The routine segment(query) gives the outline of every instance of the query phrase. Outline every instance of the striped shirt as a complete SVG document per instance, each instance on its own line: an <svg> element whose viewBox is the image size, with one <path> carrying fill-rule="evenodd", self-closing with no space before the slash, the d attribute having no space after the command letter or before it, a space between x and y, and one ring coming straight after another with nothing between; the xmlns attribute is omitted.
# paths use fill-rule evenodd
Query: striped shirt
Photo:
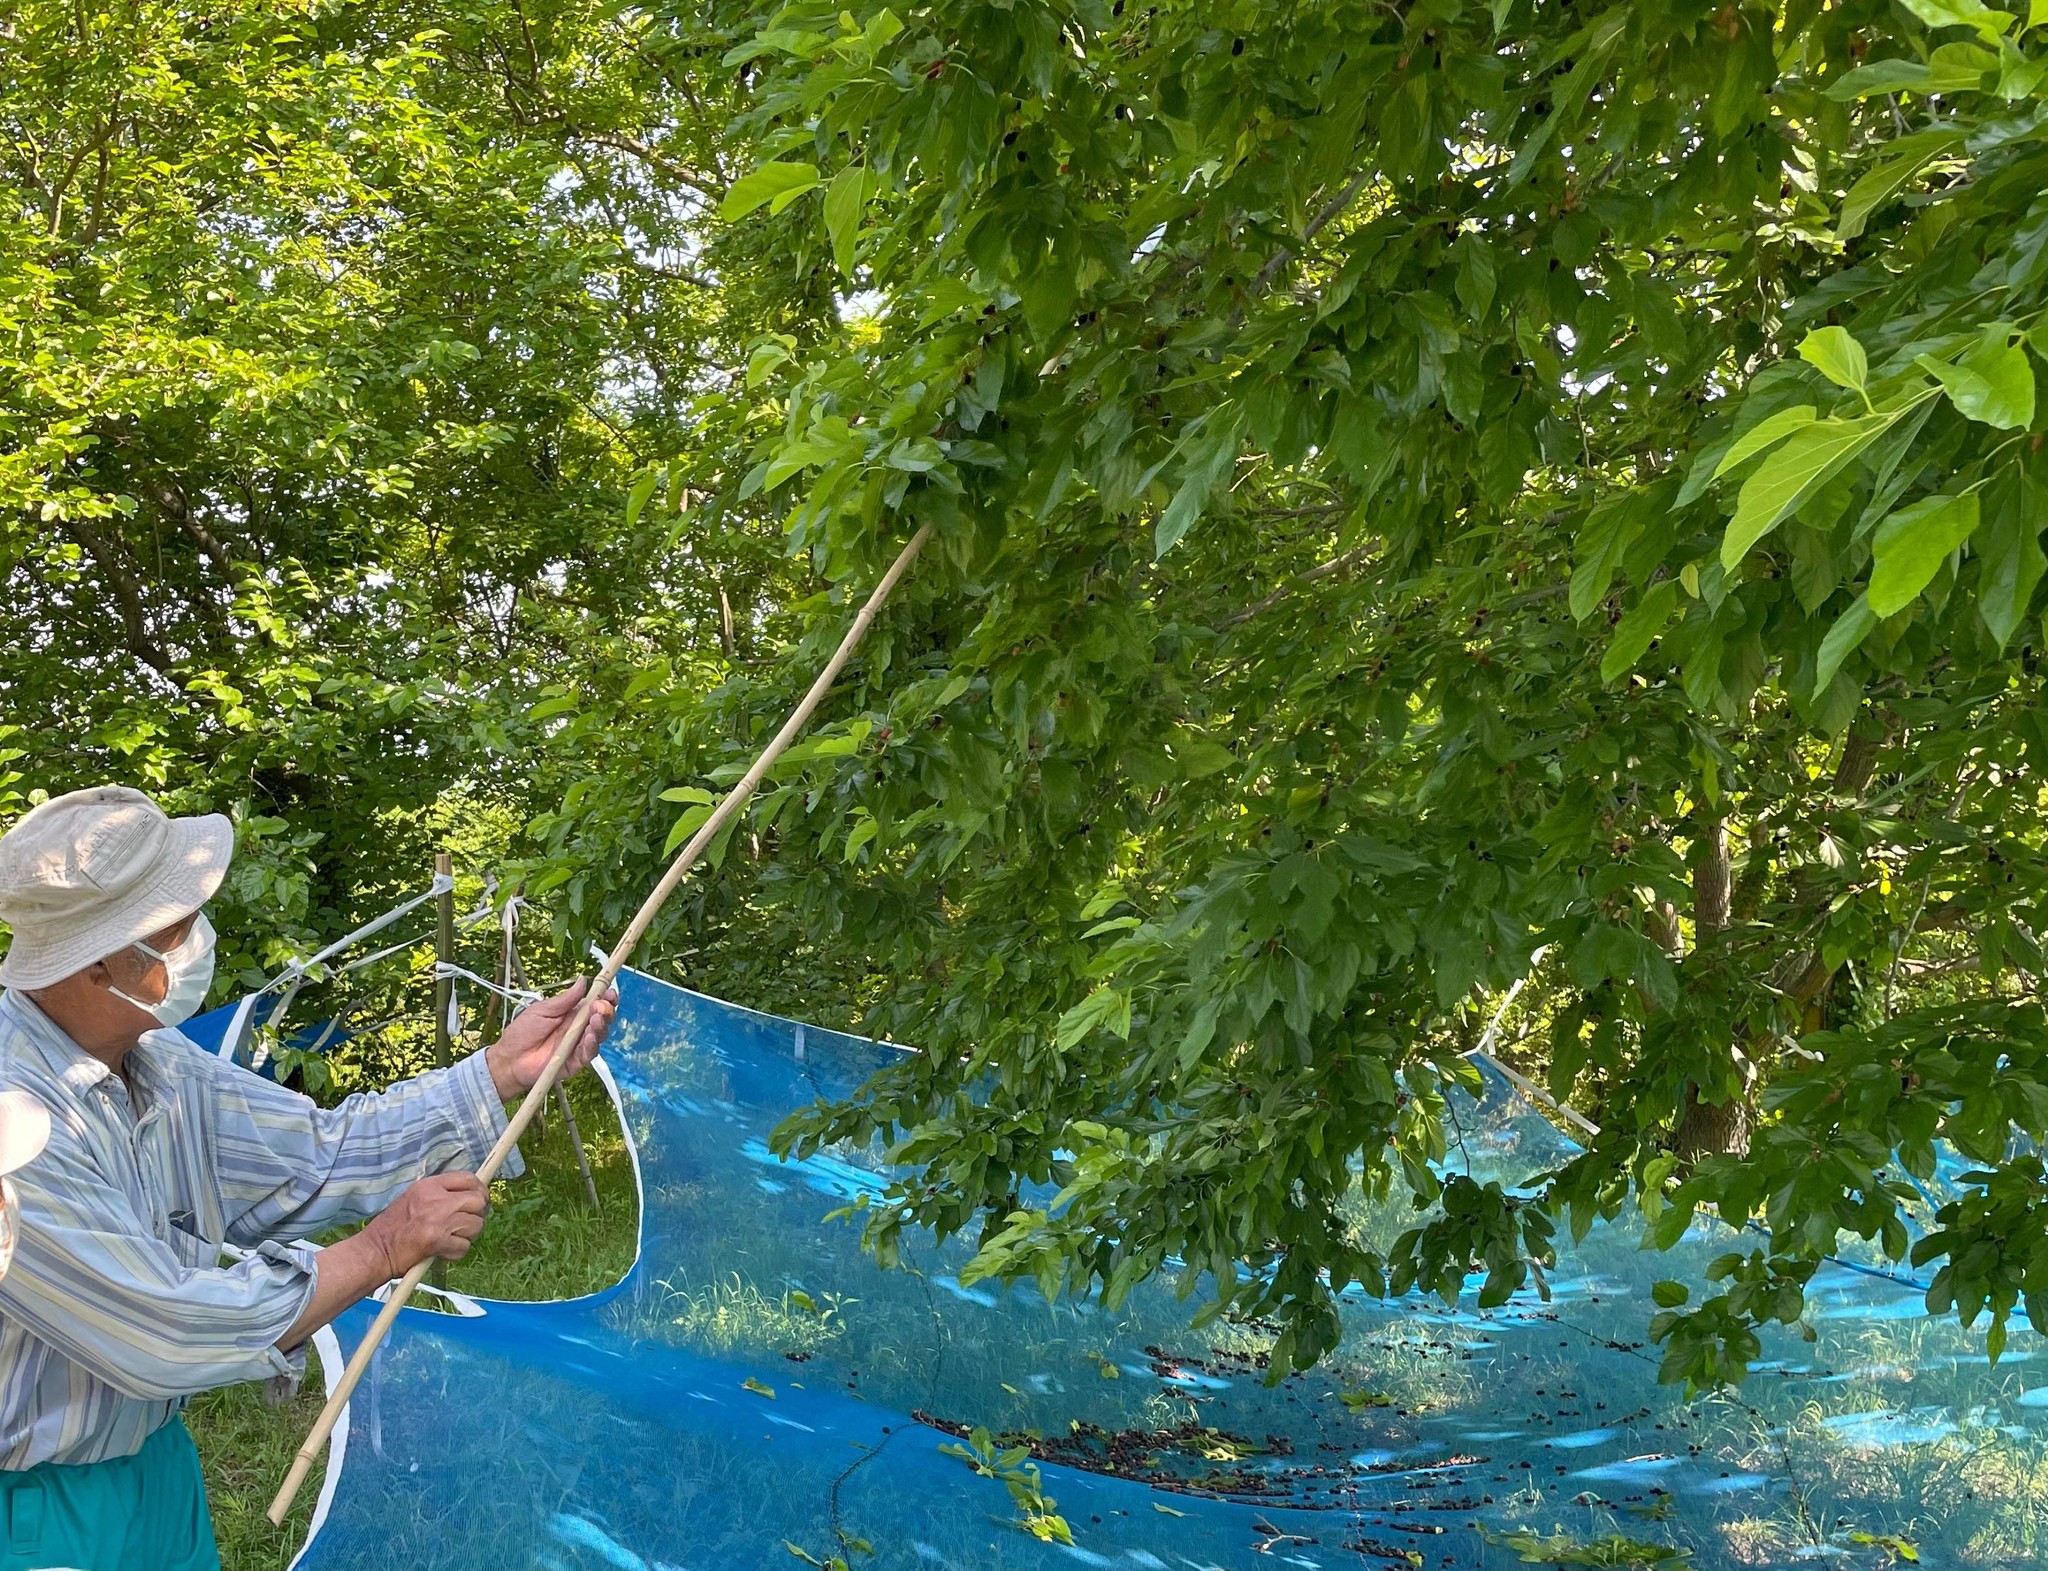
<svg viewBox="0 0 2048 1571"><path fill-rule="evenodd" d="M127 1055L122 1075L80 1049L28 997L0 992L0 1087L26 1090L48 1108L53 1126L46 1152L12 1177L20 1199L18 1251L0 1285L0 1470L22 1470L43 1462L84 1463L134 1454L195 1392L303 1368L275 1346L304 1310L314 1289L315 1250L293 1240L375 1214L426 1173L478 1166L507 1121L482 1055L328 1109L202 1050L176 1031L152 1031ZM236 1265L221 1264L223 1242L254 1251Z"/></svg>

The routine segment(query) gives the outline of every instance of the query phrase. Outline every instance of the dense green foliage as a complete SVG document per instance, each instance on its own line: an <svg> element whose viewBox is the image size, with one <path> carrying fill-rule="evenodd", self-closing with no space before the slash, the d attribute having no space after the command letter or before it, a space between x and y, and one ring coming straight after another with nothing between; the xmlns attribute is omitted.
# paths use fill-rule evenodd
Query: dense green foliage
<svg viewBox="0 0 2048 1571"><path fill-rule="evenodd" d="M1804 1280L1843 1227L1907 1254L1894 1163L1923 1177L1942 1138L1985 1167L1925 1244L1936 1311L2004 1319L2048 1283L2048 1179L2012 1138L2048 1134L2048 1027L2040 1012L2043 489L2036 377L2048 348L2048 17L1951 0L1707 4L938 4L651 10L500 5L454 20L393 5L20 11L0 103L19 201L0 232L0 476L12 588L0 696L28 789L122 773L196 802L247 803L246 925L287 947L388 901L450 825L551 909L564 943L608 936L843 625L847 605L920 521L938 536L807 744L656 935L675 973L737 998L880 1029L923 1048L853 1105L807 1113L784 1132L795 1145L886 1132L919 1172L868 1220L883 1255L906 1224L981 1230L985 1271L1112 1295L1177 1258L1189 1292L1286 1327L1279 1366L1330 1347L1333 1281L1446 1288L1483 1269L1489 1300L1528 1280L1554 1229L1638 1202L1667 1239L1705 1202L1770 1225L1704 1302L1671 1303L1657 1325L1674 1379L1738 1376L1760 1320L1798 1318ZM1431 1178L1449 1086L1505 988L1527 973L1503 1050L1604 1131L1537 1199ZM1417 1228L1379 1252L1346 1219L1358 1183L1419 1199Z"/></svg>

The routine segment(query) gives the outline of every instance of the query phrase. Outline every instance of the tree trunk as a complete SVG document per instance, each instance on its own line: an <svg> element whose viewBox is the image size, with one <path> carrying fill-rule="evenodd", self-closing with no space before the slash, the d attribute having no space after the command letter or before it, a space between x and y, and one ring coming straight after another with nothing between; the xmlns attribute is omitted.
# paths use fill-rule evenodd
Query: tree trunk
<svg viewBox="0 0 2048 1571"><path fill-rule="evenodd" d="M1709 1104L1701 1101L1696 1087L1688 1085L1685 1104L1673 1137L1673 1151L1687 1165L1710 1155L1746 1155L1751 1139L1752 1112L1746 1096L1724 1104Z"/></svg>
<svg viewBox="0 0 2048 1571"><path fill-rule="evenodd" d="M1673 1136L1673 1150L1687 1163L1712 1154L1743 1154L1748 1150L1752 1118L1746 1090L1727 1104L1702 1102L1697 1084L1689 1084ZM1705 949L1710 934L1727 928L1730 915L1731 875L1729 842L1726 823L1718 818L1702 825L1693 852L1694 921L1699 947Z"/></svg>
<svg viewBox="0 0 2048 1571"><path fill-rule="evenodd" d="M1725 820L1716 819L1704 827L1701 838L1693 850L1694 916L1696 932L1702 936L1725 929L1729 923L1731 880L1729 840Z"/></svg>

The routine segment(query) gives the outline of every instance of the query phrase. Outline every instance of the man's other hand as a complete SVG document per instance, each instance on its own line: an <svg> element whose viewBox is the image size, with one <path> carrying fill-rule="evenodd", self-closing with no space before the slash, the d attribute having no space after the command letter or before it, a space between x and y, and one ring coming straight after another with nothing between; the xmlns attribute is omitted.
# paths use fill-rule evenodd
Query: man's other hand
<svg viewBox="0 0 2048 1571"><path fill-rule="evenodd" d="M509 1024L499 1041L486 1050L489 1069L499 1098L509 1103L523 1096L537 1080L589 988L588 980L580 978L564 991L531 1005ZM609 1033L616 1012L617 992L615 987L594 1004L580 1041L566 1060L561 1077L565 1081L588 1065Z"/></svg>
<svg viewBox="0 0 2048 1571"><path fill-rule="evenodd" d="M472 1173L447 1173L421 1178L364 1228L364 1236L376 1238L391 1278L399 1277L430 1256L454 1261L463 1257L484 1226L488 1199L487 1186Z"/></svg>

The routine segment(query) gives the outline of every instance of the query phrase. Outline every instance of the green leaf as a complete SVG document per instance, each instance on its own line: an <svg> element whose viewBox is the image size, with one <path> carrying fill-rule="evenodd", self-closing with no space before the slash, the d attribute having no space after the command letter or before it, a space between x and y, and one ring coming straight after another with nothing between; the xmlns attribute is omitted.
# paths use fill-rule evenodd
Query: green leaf
<svg viewBox="0 0 2048 1571"><path fill-rule="evenodd" d="M1568 606L1574 619L1583 621L1600 604L1630 545L1641 531L1645 521L1632 493L1624 493L1593 508L1580 530L1576 544L1577 561L1569 586Z"/></svg>
<svg viewBox="0 0 2048 1571"><path fill-rule="evenodd" d="M1155 525L1154 557L1163 556L1184 537L1203 510L1213 489L1229 474L1236 461L1241 438L1241 415L1233 413L1230 418L1203 422L1199 430L1191 430L1180 446L1185 454L1182 483Z"/></svg>
<svg viewBox="0 0 2048 1571"><path fill-rule="evenodd" d="M1725 570L1733 571L1752 547L1813 496L1816 491L1895 423L1903 409L1846 420L1833 419L1804 426L1766 460L1741 488L1736 511L1724 536L1720 557Z"/></svg>
<svg viewBox="0 0 2048 1571"><path fill-rule="evenodd" d="M1778 412L1759 422L1737 437L1715 468L1712 476L1717 480L1798 429L1815 421L1818 413L1814 405L1798 405Z"/></svg>
<svg viewBox="0 0 2048 1571"><path fill-rule="evenodd" d="M1973 549L1982 562L1977 592L1979 614L1998 648L2004 649L2027 616L2034 592L2048 566L2040 541L2043 524L2043 491L2023 468L1989 493L1987 526Z"/></svg>
<svg viewBox="0 0 2048 1571"><path fill-rule="evenodd" d="M1185 778L1196 779L1228 769L1237 761L1229 749L1209 738L1195 735L1175 737L1171 745L1171 753L1181 766Z"/></svg>
<svg viewBox="0 0 2048 1571"><path fill-rule="evenodd" d="M2034 94L2048 75L2048 59L2030 56L2022 52L2011 39L2000 42L1999 78L1995 89L2000 97L2009 102L2015 102Z"/></svg>
<svg viewBox="0 0 2048 1571"><path fill-rule="evenodd" d="M1962 132L1943 129L1900 139L1892 147L1904 150L1864 174L1849 188L1835 232L1837 241L1845 243L1861 235L1871 213L1900 194L1919 173L1938 158L1961 150L1965 144Z"/></svg>
<svg viewBox="0 0 2048 1571"><path fill-rule="evenodd" d="M625 510L625 525L630 530L635 526L647 502L652 495L657 483L657 473L651 469L641 475L635 482L628 493Z"/></svg>
<svg viewBox="0 0 2048 1571"><path fill-rule="evenodd" d="M1873 542L1874 562L1867 592L1870 609L1881 620L1907 607L1930 584L1944 560L1976 530L1980 513L1978 497L1972 492L1960 495L1926 498L1892 514L1879 525Z"/></svg>
<svg viewBox="0 0 2048 1571"><path fill-rule="evenodd" d="M879 829L878 821L870 815L863 813L857 815L856 820L847 835L843 851L844 860L849 863L853 862L859 850L875 838Z"/></svg>
<svg viewBox="0 0 2048 1571"><path fill-rule="evenodd" d="M820 184L821 176L815 166L806 163L770 162L733 183L720 205L719 216L727 222L736 221L765 204L772 204L771 211L778 212L793 199Z"/></svg>
<svg viewBox="0 0 2048 1571"><path fill-rule="evenodd" d="M2025 349L2010 343L2010 324L1998 323L1988 326L1978 344L1953 365L1923 354L1914 363L1937 379L1958 411L1967 417L1999 429L2021 429L2033 423L2036 401L2035 375Z"/></svg>
<svg viewBox="0 0 2048 1571"><path fill-rule="evenodd" d="M671 856L708 820L714 809L710 803L700 803L687 808L677 819L667 837L663 851L664 856Z"/></svg>
<svg viewBox="0 0 2048 1571"><path fill-rule="evenodd" d="M1506 174L1506 185L1511 188L1519 185L1531 174L1538 159L1565 122L1576 115L1604 73L1608 58L1622 39L1629 19L1627 7L1615 7L1599 16L1572 41L1578 46L1576 63L1552 93L1552 107L1549 114L1517 151Z"/></svg>
<svg viewBox="0 0 2048 1571"><path fill-rule="evenodd" d="M1987 40L1995 42L2016 20L2011 14L1986 7L1981 0L1900 0L1906 9L1931 28L1938 29L1951 26L1970 26Z"/></svg>
<svg viewBox="0 0 2048 1571"><path fill-rule="evenodd" d="M1867 388L1868 366L1866 353L1859 341L1844 328L1837 326L1826 326L1808 333L1799 346L1799 355L1836 385L1861 393Z"/></svg>
<svg viewBox="0 0 2048 1571"><path fill-rule="evenodd" d="M1676 579L1664 579L1645 592L1634 607L1616 625L1610 644L1601 661L1601 681L1611 684L1632 669L1664 626L1677 602L1679 585Z"/></svg>
<svg viewBox="0 0 2048 1571"><path fill-rule="evenodd" d="M759 343L749 353L745 375L745 387L750 390L756 387L779 367L789 362L792 358L789 344L771 337Z"/></svg>
<svg viewBox="0 0 2048 1571"><path fill-rule="evenodd" d="M1665 1280L1655 1282L1652 1286L1652 1300L1660 1308L1675 1308L1687 1302L1690 1295L1689 1290L1684 1284L1674 1281Z"/></svg>
<svg viewBox="0 0 2048 1571"><path fill-rule="evenodd" d="M1893 58L1876 62L1854 69L1836 80L1828 89L1828 97L1839 102L1853 101L1872 96L1907 91L1924 93L1935 91L1928 85L1932 74L1927 64L1902 58Z"/></svg>
<svg viewBox="0 0 2048 1571"><path fill-rule="evenodd" d="M842 169L834 178L827 190L823 203L823 220L831 243L835 264L841 273L850 276L854 266L859 224L867 193L868 172L863 165L855 164Z"/></svg>
<svg viewBox="0 0 2048 1571"><path fill-rule="evenodd" d="M1462 255L1454 286L1459 299L1472 318L1479 319L1486 315L1494 296L1496 284L1496 271L1491 249L1481 234L1469 233L1460 238L1459 245Z"/></svg>
<svg viewBox="0 0 2048 1571"><path fill-rule="evenodd" d="M1842 664L1876 626L1878 618L1869 606L1867 596L1859 596L1835 623L1823 640L1818 653L1814 694L1816 698L1831 685Z"/></svg>
<svg viewBox="0 0 2048 1571"><path fill-rule="evenodd" d="M1055 1027L1055 1047L1063 1052L1077 1045L1099 1026L1119 1037L1128 1038L1131 1022L1131 1001L1128 993L1114 987L1100 987L1062 1015Z"/></svg>

